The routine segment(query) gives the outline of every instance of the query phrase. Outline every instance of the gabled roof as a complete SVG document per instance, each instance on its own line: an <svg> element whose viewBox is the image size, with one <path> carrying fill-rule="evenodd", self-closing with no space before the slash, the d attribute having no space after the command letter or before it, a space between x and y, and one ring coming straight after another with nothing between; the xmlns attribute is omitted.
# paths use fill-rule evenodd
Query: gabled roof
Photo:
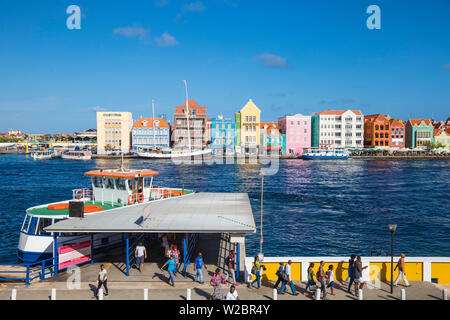
<svg viewBox="0 0 450 320"><path fill-rule="evenodd" d="M357 110L353 110L347 109L349 110L325 110L315 114L313 115L341 115L346 112L349 111L353 112L356 115L362 115L361 111Z"/></svg>
<svg viewBox="0 0 450 320"><path fill-rule="evenodd" d="M390 119L389 122L392 128L392 126L404 126L404 124L402 120L392 119Z"/></svg>
<svg viewBox="0 0 450 320"><path fill-rule="evenodd" d="M249 99L249 100L246 104L240 111L241 112L245 109L250 108L252 107L257 109L260 113L261 111L252 100L253 99Z"/></svg>
<svg viewBox="0 0 450 320"><path fill-rule="evenodd" d="M268 122L270 123L260 123L260 129L262 130L266 130L267 134L270 135L272 130L274 130L279 133L278 123L272 122ZM265 125L267 125L267 129L264 129Z"/></svg>
<svg viewBox="0 0 450 320"><path fill-rule="evenodd" d="M197 102L195 100L191 99L189 99L188 102L189 110L191 114L193 110L196 110L196 114L198 115L202 115L206 116L206 106L199 106ZM184 110L186 109L186 102L181 106L176 106L175 109L175 114L184 114Z"/></svg>
<svg viewBox="0 0 450 320"><path fill-rule="evenodd" d="M389 121L387 117L381 114L376 114L372 115L366 115L364 116L364 120L366 120L374 122L387 122Z"/></svg>
<svg viewBox="0 0 450 320"><path fill-rule="evenodd" d="M422 122L424 122L426 126L434 124L432 123L434 122L430 119L410 119L407 121L411 123L410 124L414 126L415 125L419 126Z"/></svg>
<svg viewBox="0 0 450 320"><path fill-rule="evenodd" d="M155 127L160 128L168 128L168 123L162 118L142 118L138 120L137 119L133 127L134 128L141 128L143 127L148 128L152 128L154 123L154 121L158 121L160 123ZM145 127L144 125L145 123Z"/></svg>
<svg viewBox="0 0 450 320"><path fill-rule="evenodd" d="M433 136L438 136L443 135L450 136L450 128L445 129L447 130L441 129L434 129L433 132Z"/></svg>

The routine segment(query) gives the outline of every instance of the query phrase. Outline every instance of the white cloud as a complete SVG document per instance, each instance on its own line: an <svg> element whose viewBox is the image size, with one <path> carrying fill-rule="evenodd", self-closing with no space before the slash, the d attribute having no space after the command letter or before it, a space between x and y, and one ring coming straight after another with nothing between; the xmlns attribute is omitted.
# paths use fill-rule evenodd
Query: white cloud
<svg viewBox="0 0 450 320"><path fill-rule="evenodd" d="M178 45L179 43L175 38L175 37L171 35L167 32L164 32L160 37L156 37L155 40L156 44L161 47L174 46Z"/></svg>
<svg viewBox="0 0 450 320"><path fill-rule="evenodd" d="M144 28L140 27L121 27L119 28L115 28L113 32L115 34L131 38L133 37L137 37L141 39L145 38L148 32L148 30Z"/></svg>
<svg viewBox="0 0 450 320"><path fill-rule="evenodd" d="M293 68L286 62L285 58L268 53L264 53L259 55L258 55L253 58L256 61L261 61L263 62L265 66L275 68L286 69Z"/></svg>
<svg viewBox="0 0 450 320"><path fill-rule="evenodd" d="M196 1L196 2L189 3L184 5L182 9L184 10L182 11L195 12L201 12L205 10L205 8L204 4L200 1Z"/></svg>

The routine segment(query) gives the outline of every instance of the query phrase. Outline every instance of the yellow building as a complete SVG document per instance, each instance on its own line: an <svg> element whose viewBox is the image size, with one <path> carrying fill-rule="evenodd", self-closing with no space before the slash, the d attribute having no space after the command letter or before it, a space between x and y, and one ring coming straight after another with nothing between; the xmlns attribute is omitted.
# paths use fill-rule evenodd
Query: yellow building
<svg viewBox="0 0 450 320"><path fill-rule="evenodd" d="M132 114L129 112L97 112L97 154L104 154L110 151L122 151L125 153L129 153L131 146L131 132L133 124Z"/></svg>
<svg viewBox="0 0 450 320"><path fill-rule="evenodd" d="M250 99L244 107L239 112L235 114L236 130L236 153L251 154L257 154L260 144L260 116L261 110L255 105L251 99Z"/></svg>

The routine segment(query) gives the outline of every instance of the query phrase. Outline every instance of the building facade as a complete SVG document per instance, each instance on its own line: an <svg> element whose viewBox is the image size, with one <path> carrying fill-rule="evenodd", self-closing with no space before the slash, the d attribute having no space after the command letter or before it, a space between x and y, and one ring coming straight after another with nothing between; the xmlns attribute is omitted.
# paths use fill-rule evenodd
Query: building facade
<svg viewBox="0 0 450 320"><path fill-rule="evenodd" d="M434 129L432 120L428 119L409 119L405 126L405 146L408 148L414 148L424 146L431 146L433 143L433 131Z"/></svg>
<svg viewBox="0 0 450 320"><path fill-rule="evenodd" d="M213 155L223 155L225 154L230 155L234 154L235 150L235 124L232 119L224 119L222 115L218 115L220 116L211 119L211 146Z"/></svg>
<svg viewBox="0 0 450 320"><path fill-rule="evenodd" d="M279 130L279 125L275 122L263 123L263 121L260 125L260 141L261 145L260 152L262 154L273 155L277 154L278 155L282 154L283 146L283 139L282 135Z"/></svg>
<svg viewBox="0 0 450 320"><path fill-rule="evenodd" d="M129 112L97 112L97 154L104 154L111 151L129 153L131 146L131 132L133 124L132 114Z"/></svg>
<svg viewBox="0 0 450 320"><path fill-rule="evenodd" d="M188 136L190 139L190 145L192 150L200 150L207 146L209 140L207 126L207 115L205 106L199 106L195 100L189 98L187 106L186 102L181 106L176 106L174 115L173 145L174 149L185 149L189 147L189 143ZM188 123L186 113L189 109L189 135L188 132Z"/></svg>
<svg viewBox="0 0 450 320"><path fill-rule="evenodd" d="M364 129L363 116L360 110L326 110L313 115L311 121L312 143L312 147L352 148L363 148L364 133L363 135Z"/></svg>
<svg viewBox="0 0 450 320"><path fill-rule="evenodd" d="M303 154L303 149L311 147L311 116L307 116L300 114L289 116L284 116L278 119L279 128L281 133L285 135L285 154L292 154L290 155L299 154L299 155Z"/></svg>
<svg viewBox="0 0 450 320"><path fill-rule="evenodd" d="M450 127L448 127L444 130L445 129L434 129L434 145L438 147L442 147L448 149L450 149Z"/></svg>
<svg viewBox="0 0 450 320"><path fill-rule="evenodd" d="M259 108L255 105L251 98L244 107L239 112L235 114L236 138L236 145L235 147L236 153L243 154L256 154L259 152L260 142L260 116L261 112Z"/></svg>
<svg viewBox="0 0 450 320"><path fill-rule="evenodd" d="M405 146L405 125L403 121L395 119L391 119L389 120L390 130L390 135L389 146L392 148L404 148Z"/></svg>
<svg viewBox="0 0 450 320"><path fill-rule="evenodd" d="M379 147L384 148L388 148L390 144L390 125L388 117L381 114L370 115L364 116L364 147L369 148L377 148Z"/></svg>
<svg viewBox="0 0 450 320"><path fill-rule="evenodd" d="M170 147L170 131L169 124L162 118L142 118L134 122L132 130L132 149L135 150L139 147Z"/></svg>

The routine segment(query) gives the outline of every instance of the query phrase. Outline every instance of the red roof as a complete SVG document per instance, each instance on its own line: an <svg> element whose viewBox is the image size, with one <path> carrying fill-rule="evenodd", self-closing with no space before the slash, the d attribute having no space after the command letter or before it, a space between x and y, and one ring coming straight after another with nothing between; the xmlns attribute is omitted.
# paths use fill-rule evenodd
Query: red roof
<svg viewBox="0 0 450 320"><path fill-rule="evenodd" d="M133 127L141 127L152 128L154 123L153 118L142 118L138 120L137 119ZM154 118L155 121L159 121L159 125L156 127L161 128L168 128L168 125L166 121L162 118ZM146 121L146 126L144 126L144 121Z"/></svg>
<svg viewBox="0 0 450 320"><path fill-rule="evenodd" d="M267 134L270 135L272 130L274 130L278 132L279 133L278 123L272 122L268 122L270 123L260 123L260 129L262 130L266 130ZM266 126L264 125L267 125L267 129L263 128Z"/></svg>
<svg viewBox="0 0 450 320"><path fill-rule="evenodd" d="M412 125L419 125L423 122L425 122L426 125L432 125L433 123L434 122L430 119L410 119L408 120L411 124Z"/></svg>
<svg viewBox="0 0 450 320"><path fill-rule="evenodd" d="M355 114L358 115L362 115L361 111L357 110L325 110L315 114L313 115L341 115L347 111L351 111Z"/></svg>
<svg viewBox="0 0 450 320"><path fill-rule="evenodd" d="M387 122L389 121L388 118L381 114L376 114L372 115L366 115L364 116L364 120L366 120L376 122Z"/></svg>
<svg viewBox="0 0 450 320"><path fill-rule="evenodd" d="M389 122L392 128L392 126L404 126L404 123L400 120L394 119L390 119Z"/></svg>
<svg viewBox="0 0 450 320"><path fill-rule="evenodd" d="M199 106L195 100L191 99L188 100L189 104L189 110L191 114L193 110L196 110L196 114L198 115L202 115L206 116L206 107L204 106ZM175 114L184 114L184 111L186 107L186 102L181 106L176 106L175 109Z"/></svg>

